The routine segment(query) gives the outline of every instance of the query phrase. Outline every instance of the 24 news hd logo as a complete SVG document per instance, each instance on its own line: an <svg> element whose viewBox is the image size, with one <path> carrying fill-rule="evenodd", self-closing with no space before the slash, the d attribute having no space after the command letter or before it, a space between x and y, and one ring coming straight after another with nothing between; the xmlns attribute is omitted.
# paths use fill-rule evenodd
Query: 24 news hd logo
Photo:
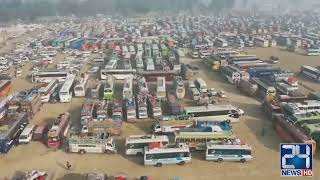
<svg viewBox="0 0 320 180"><path fill-rule="evenodd" d="M313 176L312 164L313 162L312 144L281 144L280 147L280 157L281 165L280 163L281 168L280 173L281 171L281 176L293 177L298 176L309 176L309 177Z"/></svg>

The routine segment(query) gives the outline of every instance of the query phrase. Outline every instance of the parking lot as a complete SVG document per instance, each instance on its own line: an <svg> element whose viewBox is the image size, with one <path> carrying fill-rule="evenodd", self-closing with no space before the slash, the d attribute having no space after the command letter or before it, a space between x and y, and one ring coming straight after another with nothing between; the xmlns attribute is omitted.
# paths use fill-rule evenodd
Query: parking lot
<svg viewBox="0 0 320 180"><path fill-rule="evenodd" d="M55 151L49 149L44 145L37 142L33 142L27 145L20 145L14 148L5 156L0 156L0 177L10 177L17 171L37 169L47 171L49 175L52 179L72 179L72 176L64 176L69 173L104 172L108 174L127 174L130 178L138 177L142 175L152 175L155 179L166 180L178 176L186 180L231 179L235 178L252 180L261 179L280 179L279 172L280 165L279 152L279 144L281 141L274 131L270 119L266 118L260 108L260 102L256 99L248 97L242 94L233 85L229 84L217 73L212 71L201 62L201 60L196 60L200 65L200 75L207 83L209 87L226 90L228 97L228 101L232 104L245 110L245 115L239 123L232 124L237 136L250 143L253 149L253 161L246 163L224 162L220 164L215 162L205 161L203 152L194 153L192 163L184 166L167 166L159 168L143 166L143 162L141 157L129 157L124 155L124 138L130 135L148 133L153 122L152 120L138 122L133 124L128 123L124 123L121 137L116 138L116 145L120 152L116 155L92 154L81 155L77 154L71 154L62 150ZM67 111L71 112L72 121L78 121L80 117L80 111L84 98L73 98L71 103L63 104L59 103L55 104L45 104L39 113L36 114L32 123L39 124L46 122L51 122L56 118L58 114ZM272 55L280 57L280 66L286 68L298 71L302 58L305 64L315 65L319 59L294 54L277 49L251 49L247 51L257 55L262 58L266 58ZM13 89L16 91L29 88L33 85L23 79L17 79L13 81ZM319 91L319 85L303 78L300 78L301 82ZM317 155L314 162L314 173L317 174L320 166L319 154ZM71 171L65 170L65 164L68 160L72 165ZM195 61L188 58L180 60L183 61ZM312 179L320 179L320 176L315 175ZM23 69L29 69L27 64ZM262 135L263 127L266 132Z"/></svg>

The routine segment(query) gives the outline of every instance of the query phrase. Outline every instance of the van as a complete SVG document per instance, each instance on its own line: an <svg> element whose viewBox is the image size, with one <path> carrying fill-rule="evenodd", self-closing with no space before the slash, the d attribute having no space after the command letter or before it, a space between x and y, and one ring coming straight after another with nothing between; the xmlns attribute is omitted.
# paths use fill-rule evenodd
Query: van
<svg viewBox="0 0 320 180"><path fill-rule="evenodd" d="M30 142L32 138L34 132L35 126L30 124L30 125L27 126L22 132L19 137L19 142L20 144L24 143L26 144Z"/></svg>
<svg viewBox="0 0 320 180"><path fill-rule="evenodd" d="M191 96L193 100L198 101L200 98L200 93L198 89L197 88L193 88L191 89L190 90Z"/></svg>

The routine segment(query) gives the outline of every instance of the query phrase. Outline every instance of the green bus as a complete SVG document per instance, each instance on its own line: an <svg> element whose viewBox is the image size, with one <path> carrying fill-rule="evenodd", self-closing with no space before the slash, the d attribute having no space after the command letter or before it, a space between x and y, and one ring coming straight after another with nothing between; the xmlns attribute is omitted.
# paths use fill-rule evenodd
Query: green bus
<svg viewBox="0 0 320 180"><path fill-rule="evenodd" d="M313 124L306 124L302 125L302 127L311 138L317 142L320 142L320 121L319 119L319 123Z"/></svg>
<svg viewBox="0 0 320 180"><path fill-rule="evenodd" d="M169 54L169 50L165 44L160 44L160 48L162 56L162 57L167 58Z"/></svg>
<svg viewBox="0 0 320 180"><path fill-rule="evenodd" d="M106 100L113 100L114 98L114 80L112 76L108 76L106 82L104 84L104 92L103 90L104 94L103 99Z"/></svg>

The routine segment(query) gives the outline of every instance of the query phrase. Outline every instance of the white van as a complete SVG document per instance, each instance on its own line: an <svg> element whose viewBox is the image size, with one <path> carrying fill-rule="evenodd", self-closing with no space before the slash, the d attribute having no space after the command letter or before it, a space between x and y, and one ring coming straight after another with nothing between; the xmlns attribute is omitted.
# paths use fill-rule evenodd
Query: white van
<svg viewBox="0 0 320 180"><path fill-rule="evenodd" d="M29 143L31 140L34 132L35 126L30 124L30 125L27 126L22 132L19 137L19 143Z"/></svg>

